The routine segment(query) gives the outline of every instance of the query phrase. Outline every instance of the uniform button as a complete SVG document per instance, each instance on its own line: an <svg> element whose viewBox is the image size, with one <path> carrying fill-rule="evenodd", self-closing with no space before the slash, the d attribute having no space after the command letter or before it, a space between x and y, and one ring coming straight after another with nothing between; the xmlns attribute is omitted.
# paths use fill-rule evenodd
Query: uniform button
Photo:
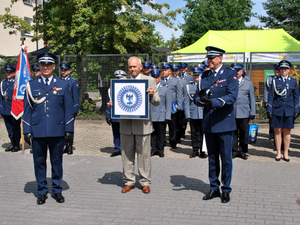
<svg viewBox="0 0 300 225"><path fill-rule="evenodd" d="M285 105L285 102L284 103Z"/></svg>
<svg viewBox="0 0 300 225"><path fill-rule="evenodd" d="M48 99L47 102L49 102Z"/></svg>
<svg viewBox="0 0 300 225"><path fill-rule="evenodd" d="M48 113L47 116L48 117L49 117Z"/></svg>
<svg viewBox="0 0 300 225"><path fill-rule="evenodd" d="M228 115L231 116L231 114Z"/></svg>
<svg viewBox="0 0 300 225"><path fill-rule="evenodd" d="M48 94L49 93L45 94L48 95Z"/></svg>
<svg viewBox="0 0 300 225"><path fill-rule="evenodd" d="M210 87L213 88L213 86Z"/></svg>
<svg viewBox="0 0 300 225"><path fill-rule="evenodd" d="M48 106L47 109L49 109Z"/></svg>

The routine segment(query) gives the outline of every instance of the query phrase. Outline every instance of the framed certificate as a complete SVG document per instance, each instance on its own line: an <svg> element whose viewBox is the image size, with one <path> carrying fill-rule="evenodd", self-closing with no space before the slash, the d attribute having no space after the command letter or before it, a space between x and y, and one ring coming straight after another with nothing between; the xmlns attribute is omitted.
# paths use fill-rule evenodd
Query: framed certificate
<svg viewBox="0 0 300 225"><path fill-rule="evenodd" d="M149 84L147 79L111 79L111 99L113 103L111 110L111 119L149 119L149 95L147 91Z"/></svg>

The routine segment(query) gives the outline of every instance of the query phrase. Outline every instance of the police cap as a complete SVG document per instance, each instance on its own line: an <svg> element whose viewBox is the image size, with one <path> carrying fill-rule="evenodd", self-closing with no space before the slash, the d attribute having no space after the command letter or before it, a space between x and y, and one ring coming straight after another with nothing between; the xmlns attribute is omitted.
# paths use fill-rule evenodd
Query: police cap
<svg viewBox="0 0 300 225"><path fill-rule="evenodd" d="M126 76L127 75L125 71L121 70L118 70L114 72L115 77L117 78L121 78Z"/></svg>
<svg viewBox="0 0 300 225"><path fill-rule="evenodd" d="M282 68L286 68L290 69L292 67L291 63L287 60L283 60L279 62L279 67Z"/></svg>
<svg viewBox="0 0 300 225"><path fill-rule="evenodd" d="M160 66L156 65L153 64L151 68L153 69L151 70L158 69L160 68L158 67Z"/></svg>
<svg viewBox="0 0 300 225"><path fill-rule="evenodd" d="M207 46L205 49L207 50L207 58L213 58L218 56L222 56L225 52L225 50L215 47L211 46Z"/></svg>
<svg viewBox="0 0 300 225"><path fill-rule="evenodd" d="M193 72L192 75L199 75L203 72L203 68L196 66L193 68Z"/></svg>
<svg viewBox="0 0 300 225"><path fill-rule="evenodd" d="M9 65L6 65L5 67L5 71L9 73L10 72L15 72L15 68Z"/></svg>
<svg viewBox="0 0 300 225"><path fill-rule="evenodd" d="M142 63L144 69L145 68L148 69L146 68L151 68L152 64L151 62L146 61Z"/></svg>
<svg viewBox="0 0 300 225"><path fill-rule="evenodd" d="M161 73L162 72L158 69L153 69L151 72L151 76L154 77L159 77Z"/></svg>
<svg viewBox="0 0 300 225"><path fill-rule="evenodd" d="M205 60L201 63L205 66L203 67L208 67L209 66L207 60Z"/></svg>
<svg viewBox="0 0 300 225"><path fill-rule="evenodd" d="M36 72L36 71L40 71L39 65L37 64L32 64L32 66L31 66L33 71Z"/></svg>
<svg viewBox="0 0 300 225"><path fill-rule="evenodd" d="M37 57L38 64L39 63L54 64L55 64L55 61L57 57L52 53L46 52L42 52L44 53L40 53Z"/></svg>
<svg viewBox="0 0 300 225"><path fill-rule="evenodd" d="M59 66L61 70L70 70L71 68L72 67L68 64L69 63L63 62L62 63L61 62Z"/></svg>
<svg viewBox="0 0 300 225"><path fill-rule="evenodd" d="M239 69L243 70L243 65L238 63L233 63L232 65L231 63L231 68L236 69L234 70L239 70Z"/></svg>
<svg viewBox="0 0 300 225"><path fill-rule="evenodd" d="M273 65L275 70L280 70L280 68L278 64L275 64Z"/></svg>
<svg viewBox="0 0 300 225"><path fill-rule="evenodd" d="M168 68L171 69L172 68L170 64L167 62L163 62L161 67L164 69L164 68Z"/></svg>
<svg viewBox="0 0 300 225"><path fill-rule="evenodd" d="M189 65L187 63L181 62L179 66L181 67L179 68L185 68Z"/></svg>
<svg viewBox="0 0 300 225"><path fill-rule="evenodd" d="M171 66L173 71L174 70L179 70L179 68L180 70L179 65L175 64L172 64Z"/></svg>

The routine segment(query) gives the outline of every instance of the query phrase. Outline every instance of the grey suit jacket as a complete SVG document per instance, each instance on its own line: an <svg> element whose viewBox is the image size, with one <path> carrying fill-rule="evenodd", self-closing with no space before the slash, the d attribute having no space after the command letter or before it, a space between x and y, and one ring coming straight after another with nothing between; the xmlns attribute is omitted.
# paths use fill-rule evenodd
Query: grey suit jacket
<svg viewBox="0 0 300 225"><path fill-rule="evenodd" d="M151 134L153 130L153 128L151 119L151 115L150 113L150 118L146 120L147 119L121 119L120 122L120 133L122 134L131 135L129 134L138 135L144 135ZM152 87L154 90L154 94L152 98L150 98L149 107L150 110L150 103L156 106L160 104L160 99L158 91L156 85L155 79L152 77L147 76L140 74L140 79L148 79L149 81L149 87ZM123 79L130 79L130 75L125 78L120 78Z"/></svg>
<svg viewBox="0 0 300 225"><path fill-rule="evenodd" d="M255 101L254 88L252 83L250 80L243 78L242 79L239 85L238 97L235 103L234 102L235 118L248 118L250 114L255 116L256 113L255 108Z"/></svg>

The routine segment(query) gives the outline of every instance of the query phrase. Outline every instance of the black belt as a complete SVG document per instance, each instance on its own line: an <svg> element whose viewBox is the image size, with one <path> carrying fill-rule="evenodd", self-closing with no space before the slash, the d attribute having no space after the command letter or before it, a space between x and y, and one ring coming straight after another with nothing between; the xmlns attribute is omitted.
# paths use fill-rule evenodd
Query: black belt
<svg viewBox="0 0 300 225"><path fill-rule="evenodd" d="M7 103L7 101L12 101L12 99L7 97L4 97L4 99Z"/></svg>

